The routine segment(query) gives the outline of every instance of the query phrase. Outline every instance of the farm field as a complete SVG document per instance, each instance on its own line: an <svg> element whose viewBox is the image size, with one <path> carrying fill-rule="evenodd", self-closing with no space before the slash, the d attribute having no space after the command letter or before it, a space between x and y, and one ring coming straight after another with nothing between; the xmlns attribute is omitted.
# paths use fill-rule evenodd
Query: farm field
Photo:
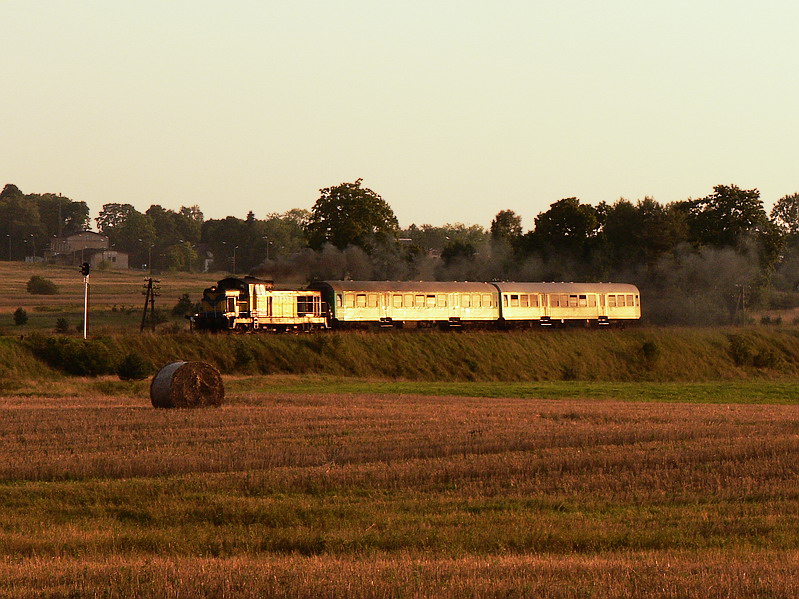
<svg viewBox="0 0 799 599"><path fill-rule="evenodd" d="M0 292L0 333L12 334L20 331L14 325L12 315L17 308L24 307L29 317L29 322L24 328L25 332L36 331L53 332L57 318L66 318L74 327L83 321L83 279L78 267L0 261L0 276L4 283ZM104 333L137 330L140 323L144 300L142 292L144 279L149 273L139 270L95 270L90 274L90 324L94 333ZM199 301L203 289L225 275L221 273L164 273L153 277L160 280L161 294L157 299L156 306L169 312L183 293L189 293L193 301ZM60 292L55 295L33 295L26 292L26 284L34 274L55 282ZM185 322L175 321L185 327Z"/></svg>
<svg viewBox="0 0 799 599"><path fill-rule="evenodd" d="M394 382L280 375L226 377L229 401L220 409L164 411L151 409L145 383L126 383L110 378L62 378L0 398L0 597L517 597L795 597L799 592L795 571L799 561L799 422L793 381L628 384L573 381L538 382L523 390L515 384L465 383Z"/></svg>

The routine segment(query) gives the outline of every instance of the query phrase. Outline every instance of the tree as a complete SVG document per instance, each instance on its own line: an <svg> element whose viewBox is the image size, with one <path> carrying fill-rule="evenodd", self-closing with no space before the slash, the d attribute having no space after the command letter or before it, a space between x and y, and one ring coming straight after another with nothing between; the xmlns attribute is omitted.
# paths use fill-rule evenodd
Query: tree
<svg viewBox="0 0 799 599"><path fill-rule="evenodd" d="M663 206L649 196L635 204L621 198L611 206L603 205L604 219L601 235L605 244L605 249L614 267L627 267L637 264L653 265L659 256L687 239L687 234L681 213L668 206Z"/></svg>
<svg viewBox="0 0 799 599"><path fill-rule="evenodd" d="M577 198L572 197L560 200L552 204L549 210L536 216L533 236L538 245L545 248L550 248L556 251L568 251L577 254L581 253L586 249L588 240L596 235L599 225L597 210L593 206L586 204L581 204Z"/></svg>
<svg viewBox="0 0 799 599"><path fill-rule="evenodd" d="M716 185L713 193L704 198L688 201L683 208L687 210L686 218L692 240L696 243L732 247L736 246L745 234L758 232L767 224L767 218L758 189L743 190L734 185Z"/></svg>
<svg viewBox="0 0 799 599"><path fill-rule="evenodd" d="M282 256L290 255L297 252L308 245L305 227L310 217L310 211L299 209L293 209L283 213L268 213L263 223L263 257L266 258L267 254L272 261Z"/></svg>
<svg viewBox="0 0 799 599"><path fill-rule="evenodd" d="M35 202L38 206L44 235L48 238L57 235L67 235L88 229L90 220L89 215L89 209L86 203L73 201L66 197L50 193L44 194L33 194L26 196Z"/></svg>
<svg viewBox="0 0 799 599"><path fill-rule="evenodd" d="M3 189L0 193L0 200L4 200L13 197L22 197L24 196L23 192L15 185L10 183L5 185Z"/></svg>
<svg viewBox="0 0 799 599"><path fill-rule="evenodd" d="M414 224L400 232L401 237L411 240L412 244L417 246L428 252L432 250L442 251L449 243L456 241L473 245L475 248L486 242L487 234L484 228L479 225L472 225L468 226L461 223L448 223L438 227L428 224L424 224L419 227Z"/></svg>
<svg viewBox="0 0 799 599"><path fill-rule="evenodd" d="M397 219L387 202L379 195L370 189L361 187L362 179L358 178L354 183L343 183L337 186L321 189L321 195L312 209L306 229L310 247L320 250L327 242L341 249L351 245L360 247L369 253L379 244L384 244L395 239L399 228Z"/></svg>
<svg viewBox="0 0 799 599"><path fill-rule="evenodd" d="M771 221L784 233L795 238L799 235L799 193L794 193L783 197L778 200L773 207L770 214Z"/></svg>
<svg viewBox="0 0 799 599"><path fill-rule="evenodd" d="M496 216L492 222L490 228L491 237L494 242L504 241L512 244L520 238L522 233L521 217L511 210L501 210Z"/></svg>
<svg viewBox="0 0 799 599"><path fill-rule="evenodd" d="M247 225L244 220L231 216L221 219L211 219L204 222L202 226L202 241L210 246L215 259L215 268L223 270L229 270L233 268L233 255L236 250L237 265L236 270L246 270L241 268L242 263L241 258L250 255L250 251L237 252L237 248L248 248L245 244L249 233Z"/></svg>
<svg viewBox="0 0 799 599"><path fill-rule="evenodd" d="M131 213L138 211L130 204L109 203L104 204L99 214L95 219L97 226L99 232L110 237L115 227L121 225Z"/></svg>
<svg viewBox="0 0 799 599"><path fill-rule="evenodd" d="M25 325L28 321L28 316L26 311L23 307L18 307L13 314L14 322L16 326L21 326Z"/></svg>
<svg viewBox="0 0 799 599"><path fill-rule="evenodd" d="M460 241L453 241L446 245L441 254L441 258L446 266L450 266L460 261L471 261L475 258L477 251L475 247L471 243Z"/></svg>
<svg viewBox="0 0 799 599"><path fill-rule="evenodd" d="M165 268L170 270L185 271L191 272L195 266L199 267L199 255L190 242L182 242L164 248L163 253L159 251L159 257L163 255L163 260L161 263L161 268Z"/></svg>
<svg viewBox="0 0 799 599"><path fill-rule="evenodd" d="M145 213L150 219L155 230L156 238L159 249L165 247L175 244L182 239L177 232L176 213L171 210L165 209L159 205L151 205Z"/></svg>
<svg viewBox="0 0 799 599"><path fill-rule="evenodd" d="M9 259L20 258L24 255L33 255L33 245L28 249L24 244L39 241L38 247L42 248L43 234L38 204L20 193L6 193L0 200L0 234L7 242L11 250ZM10 187L6 186L5 193Z"/></svg>

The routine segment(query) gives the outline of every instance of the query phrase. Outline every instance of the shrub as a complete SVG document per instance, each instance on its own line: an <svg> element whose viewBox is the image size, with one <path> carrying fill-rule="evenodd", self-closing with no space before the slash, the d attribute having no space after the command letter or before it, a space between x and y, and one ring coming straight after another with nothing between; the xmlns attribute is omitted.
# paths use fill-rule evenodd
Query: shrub
<svg viewBox="0 0 799 599"><path fill-rule="evenodd" d="M728 336L730 344L729 354L737 366L751 365L753 359L754 351L753 345L751 341L742 335L733 334Z"/></svg>
<svg viewBox="0 0 799 599"><path fill-rule="evenodd" d="M57 319L55 327L55 331L60 334L65 334L69 332L69 327L70 327L69 323L67 319L62 317Z"/></svg>
<svg viewBox="0 0 799 599"><path fill-rule="evenodd" d="M236 343L234 351L235 361L235 368L238 372L247 373L251 373L255 371L256 361L256 355L253 349L243 341Z"/></svg>
<svg viewBox="0 0 799 599"><path fill-rule="evenodd" d="M121 380L139 380L147 378L155 369L151 361L137 352L130 352L122 359L117 367L116 372Z"/></svg>
<svg viewBox="0 0 799 599"><path fill-rule="evenodd" d="M51 366L71 374L83 376L96 376L104 374L111 374L116 372L116 365L112 353L106 344L101 340L86 341L67 337L46 337L37 335L30 338L29 344L34 354Z"/></svg>
<svg viewBox="0 0 799 599"><path fill-rule="evenodd" d="M177 302L171 311L172 315L177 316L182 316L191 313L194 309L194 304L191 300L188 293L184 293Z"/></svg>
<svg viewBox="0 0 799 599"><path fill-rule="evenodd" d="M20 326L25 325L28 321L28 316L26 310L19 306L13 314L14 322L16 326Z"/></svg>
<svg viewBox="0 0 799 599"><path fill-rule="evenodd" d="M648 362L654 362L658 357L660 353L660 349L656 342L652 341L647 341L642 344L641 349L642 354L644 358Z"/></svg>
<svg viewBox="0 0 799 599"><path fill-rule="evenodd" d="M58 287L54 282L39 275L33 275L27 283L26 288L28 293L40 295L53 295L58 294Z"/></svg>
<svg viewBox="0 0 799 599"><path fill-rule="evenodd" d="M732 334L728 336L730 344L729 354L737 366L753 366L756 368L774 368L779 367L782 360L778 353L773 349L769 347L758 347L754 340L739 334Z"/></svg>

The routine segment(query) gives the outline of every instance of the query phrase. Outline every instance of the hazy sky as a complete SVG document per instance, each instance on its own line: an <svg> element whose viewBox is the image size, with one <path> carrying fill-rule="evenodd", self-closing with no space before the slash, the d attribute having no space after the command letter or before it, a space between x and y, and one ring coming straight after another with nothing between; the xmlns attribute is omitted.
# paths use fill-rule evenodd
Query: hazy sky
<svg viewBox="0 0 799 599"><path fill-rule="evenodd" d="M392 206L401 224L460 222L488 226L499 209L515 209L530 229L535 215L560 198L575 196L588 203L652 196L662 203L709 194L717 183L760 189L767 208L781 196L799 191L799 40L799 3L786 1L494 0L315 1L105 0L0 0L0 184L13 183L27 193L57 192L88 203L94 216L108 202L132 203L142 211L155 202L169 208L199 204L208 219L312 207L322 188L360 178Z"/></svg>

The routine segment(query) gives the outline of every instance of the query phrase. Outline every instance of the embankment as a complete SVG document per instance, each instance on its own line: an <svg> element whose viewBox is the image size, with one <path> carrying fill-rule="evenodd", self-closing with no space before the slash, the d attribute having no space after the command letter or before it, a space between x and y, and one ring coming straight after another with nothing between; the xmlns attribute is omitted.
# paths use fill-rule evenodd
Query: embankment
<svg viewBox="0 0 799 599"><path fill-rule="evenodd" d="M648 328L621 330L567 330L516 332L375 332L292 335L221 335L187 334L169 335L137 334L93 339L87 342L74 338L37 335L0 339L0 379L51 377L59 374L90 375L113 374L123 357L134 354L147 358L155 368L174 360L199 360L211 363L225 374L322 374L368 378L420 380L493 381L593 380L604 381L692 381L758 378L790 378L799 376L799 328L755 328L704 329Z"/></svg>

